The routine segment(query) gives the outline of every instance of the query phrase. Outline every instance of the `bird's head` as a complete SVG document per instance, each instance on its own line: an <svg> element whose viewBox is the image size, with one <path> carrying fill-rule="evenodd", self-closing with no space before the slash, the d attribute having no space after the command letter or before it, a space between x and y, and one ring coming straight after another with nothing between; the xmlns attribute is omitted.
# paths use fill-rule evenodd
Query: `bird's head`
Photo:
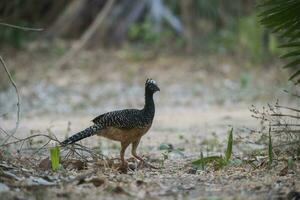
<svg viewBox="0 0 300 200"><path fill-rule="evenodd" d="M158 92L156 91L160 91L160 89L157 85L156 81L154 81L154 80L150 78L149 80L149 77L146 81L145 86L146 91L153 93Z"/></svg>

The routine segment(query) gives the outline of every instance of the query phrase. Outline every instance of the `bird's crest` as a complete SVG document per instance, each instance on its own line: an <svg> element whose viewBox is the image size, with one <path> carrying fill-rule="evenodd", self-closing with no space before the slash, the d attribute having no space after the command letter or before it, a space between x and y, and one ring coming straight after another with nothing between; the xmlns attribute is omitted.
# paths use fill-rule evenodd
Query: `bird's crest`
<svg viewBox="0 0 300 200"><path fill-rule="evenodd" d="M154 80L150 78L147 79L145 84L147 85L148 84L152 84L157 85L155 80Z"/></svg>

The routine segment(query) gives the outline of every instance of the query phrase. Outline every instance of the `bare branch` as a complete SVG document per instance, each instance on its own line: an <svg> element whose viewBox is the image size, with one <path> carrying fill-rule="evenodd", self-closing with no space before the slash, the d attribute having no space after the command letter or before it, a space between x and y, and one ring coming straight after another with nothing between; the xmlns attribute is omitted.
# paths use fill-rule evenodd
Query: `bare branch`
<svg viewBox="0 0 300 200"><path fill-rule="evenodd" d="M23 139L19 139L19 140L7 143L4 143L0 145L0 147L4 146L8 146L12 144L15 144L26 141L27 140L37 137L45 137L49 139L59 143L60 145L60 141L55 138L45 134L35 134L37 135L32 135Z"/></svg>
<svg viewBox="0 0 300 200"><path fill-rule="evenodd" d="M14 81L5 63L5 62L1 55L0 57L0 61L11 83L15 89L15 90L17 97L17 116L16 125L14 129L9 136L5 139L1 145L1 146L7 142L16 132L19 126L20 118L20 98L19 94L18 89L15 82Z"/></svg>
<svg viewBox="0 0 300 200"><path fill-rule="evenodd" d="M288 117L298 119L300 119L300 116L291 115L285 114L271 114L271 116L282 117Z"/></svg>
<svg viewBox="0 0 300 200"><path fill-rule="evenodd" d="M296 126L300 126L300 124L289 124L285 123L283 124L277 123L279 124L272 124L269 126L280 126L289 127Z"/></svg>
<svg viewBox="0 0 300 200"><path fill-rule="evenodd" d="M276 105L273 107L278 108L282 108L290 110L297 112L300 112L300 110L298 109L292 108L285 106Z"/></svg>
<svg viewBox="0 0 300 200"><path fill-rule="evenodd" d="M43 31L43 29L41 28L33 28L21 26L11 24L0 22L0 25L6 26L12 28L19 29L25 31Z"/></svg>

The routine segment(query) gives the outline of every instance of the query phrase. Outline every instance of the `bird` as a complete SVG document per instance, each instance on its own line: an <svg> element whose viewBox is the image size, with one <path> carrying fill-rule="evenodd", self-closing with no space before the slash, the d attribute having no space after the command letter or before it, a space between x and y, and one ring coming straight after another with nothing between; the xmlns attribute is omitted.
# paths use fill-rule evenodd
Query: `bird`
<svg viewBox="0 0 300 200"><path fill-rule="evenodd" d="M148 78L145 83L145 103L143 109L126 109L109 112L100 115L92 120L93 124L89 127L79 132L68 138L61 143L62 146L66 146L74 143L88 137L95 135L101 136L112 140L119 141L121 144L120 156L121 164L120 169L127 170L128 164L124 157L127 148L131 143L132 147L132 151L131 152L132 156L144 163L146 163L141 157L137 155L137 148L139 144L141 139L148 131L152 125L155 113L155 105L153 97L154 93L161 90L154 79Z"/></svg>

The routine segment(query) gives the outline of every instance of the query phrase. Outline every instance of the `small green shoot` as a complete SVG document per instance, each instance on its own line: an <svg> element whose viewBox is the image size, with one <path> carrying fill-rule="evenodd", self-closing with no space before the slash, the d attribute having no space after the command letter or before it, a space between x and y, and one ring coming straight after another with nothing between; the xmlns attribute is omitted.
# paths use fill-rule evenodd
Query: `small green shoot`
<svg viewBox="0 0 300 200"><path fill-rule="evenodd" d="M229 132L228 140L227 144L227 148L225 152L225 157L221 155L222 156L211 156L203 157L203 153L201 151L200 159L193 161L192 164L197 167L200 167L203 171L208 163L214 163L214 166L219 169L227 165L232 155L233 139L233 128L231 128Z"/></svg>
<svg viewBox="0 0 300 200"><path fill-rule="evenodd" d="M271 167L273 160L273 148L272 143L271 132L270 134L271 130L271 126L269 129L269 137L268 148L269 162L269 167Z"/></svg>
<svg viewBox="0 0 300 200"><path fill-rule="evenodd" d="M201 165L200 165L202 170L205 170L205 163L201 163ZM203 152L201 150L200 159L203 160L204 156L203 157Z"/></svg>
<svg viewBox="0 0 300 200"><path fill-rule="evenodd" d="M289 158L287 163L288 165L288 169L290 170L294 170L295 168L295 163L293 159L291 158Z"/></svg>
<svg viewBox="0 0 300 200"><path fill-rule="evenodd" d="M57 145L56 147L50 148L50 154L51 162L52 170L56 171L59 167L60 165L60 159L59 161L60 155L60 149Z"/></svg>
<svg viewBox="0 0 300 200"><path fill-rule="evenodd" d="M233 128L231 128L229 132L228 140L227 144L227 148L225 154L225 160L227 163L230 159L232 154L233 140Z"/></svg>

